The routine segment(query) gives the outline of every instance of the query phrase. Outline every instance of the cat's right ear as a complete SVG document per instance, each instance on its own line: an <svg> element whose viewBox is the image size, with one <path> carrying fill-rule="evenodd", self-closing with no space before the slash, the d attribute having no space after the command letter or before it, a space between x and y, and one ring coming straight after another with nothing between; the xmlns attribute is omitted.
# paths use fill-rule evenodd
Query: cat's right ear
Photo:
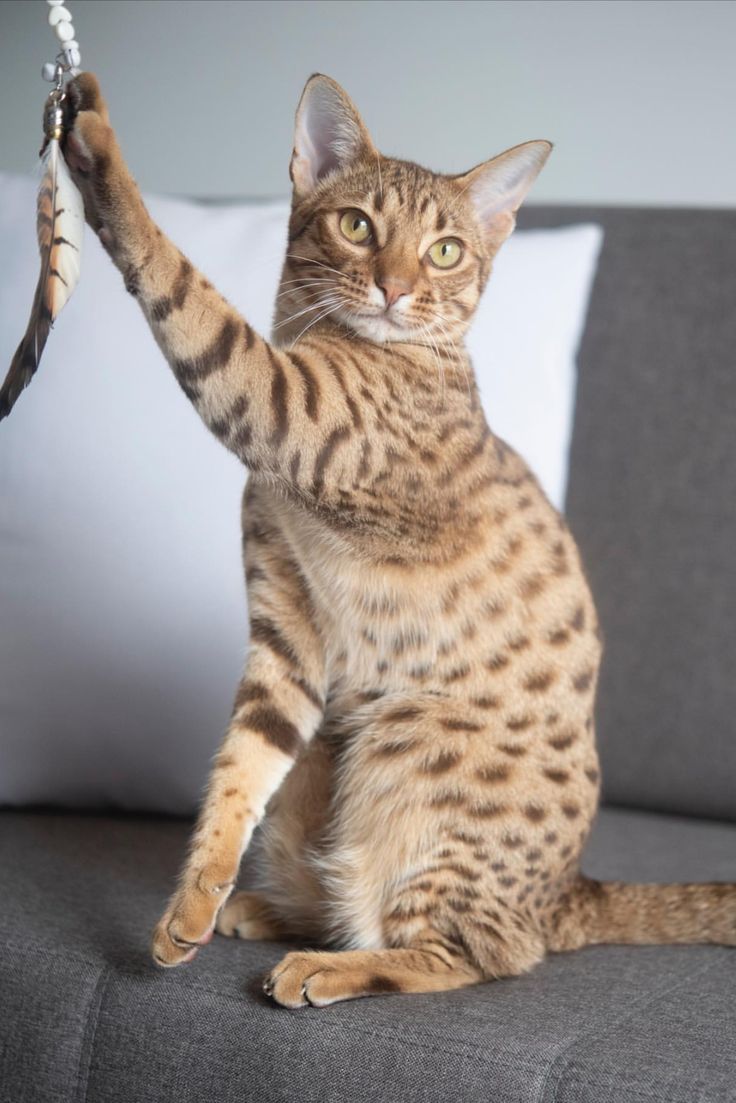
<svg viewBox="0 0 736 1103"><path fill-rule="evenodd" d="M321 74L315 74L308 80L297 108L294 147L290 168L290 174L297 196L303 197L313 190L322 179L334 171L344 168L363 153L375 153L369 134L350 98L336 81Z"/></svg>

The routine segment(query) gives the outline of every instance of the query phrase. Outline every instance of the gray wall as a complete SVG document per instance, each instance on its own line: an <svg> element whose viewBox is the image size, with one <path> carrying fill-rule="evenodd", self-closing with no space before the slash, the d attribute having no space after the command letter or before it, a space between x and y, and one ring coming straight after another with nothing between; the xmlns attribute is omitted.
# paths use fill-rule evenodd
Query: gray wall
<svg viewBox="0 0 736 1103"><path fill-rule="evenodd" d="M507 0L432 2L365 0L182 3L157 0L70 0L85 64L100 75L126 155L143 188L170 193L217 196L286 194L294 107L306 76L319 69L342 81L357 102L381 149L445 171L460 171L510 145L538 136L552 139L558 148L533 193L536 200L733 206L736 202L736 143L733 114L736 97L736 4L728 0ZM31 171L39 136L39 111L44 95L39 66L54 55L43 0L3 0L0 9L0 169Z"/></svg>

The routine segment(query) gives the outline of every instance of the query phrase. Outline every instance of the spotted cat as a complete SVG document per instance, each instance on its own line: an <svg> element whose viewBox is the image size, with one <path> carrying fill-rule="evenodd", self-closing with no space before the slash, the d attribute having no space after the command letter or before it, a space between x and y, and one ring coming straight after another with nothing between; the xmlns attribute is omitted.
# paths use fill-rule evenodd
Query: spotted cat
<svg viewBox="0 0 736 1103"><path fill-rule="evenodd" d="M325 75L310 78L298 107L291 170L293 203L272 341L266 341L231 307L152 221L122 157L94 76L82 73L70 86L76 117L66 150L92 226L138 302L182 390L208 427L249 469L242 514L251 644L228 730L217 755L177 891L154 932L153 959L165 967L188 961L214 934L321 943L326 949L288 953L264 982L276 1002L291 1008L383 993L444 990L523 973L552 952L603 942L736 942L736 889L726 885L653 886L595 882L581 875L578 862L599 798L593 715L602 636L574 539L522 459L488 429L463 339L500 247L514 228L515 214L550 152L549 142L526 142L457 177L379 154L349 96ZM259 823L259 892L233 892L240 862Z"/></svg>

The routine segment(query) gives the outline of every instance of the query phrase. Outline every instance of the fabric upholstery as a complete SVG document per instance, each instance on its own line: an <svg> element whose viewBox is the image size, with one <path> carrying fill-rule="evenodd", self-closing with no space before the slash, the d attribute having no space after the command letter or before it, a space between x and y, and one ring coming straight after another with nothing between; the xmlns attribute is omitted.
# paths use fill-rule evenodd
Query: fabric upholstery
<svg viewBox="0 0 736 1103"><path fill-rule="evenodd" d="M521 226L541 226L596 218L606 233L578 362L578 390L567 505L570 524L580 544L599 608L606 646L598 706L598 726L606 796L611 802L736 820L736 507L736 212L610 209L593 208L522 209Z"/></svg>
<svg viewBox="0 0 736 1103"><path fill-rule="evenodd" d="M259 980L284 951L284 946L216 939L193 965L170 971L157 971L148 958L149 931L157 919L185 846L188 824L183 821L8 812L0 814L0 876L4 888L0 922L0 1103L244 1103L331 1103L379 1101L494 1103L725 1103L736 1098L733 998L736 962L733 950L706 947L600 947L553 957L526 977L428 996L395 996L292 1012L277 1008L260 994ZM600 877L736 879L736 826L608 809L602 813L589 847L586 870Z"/></svg>

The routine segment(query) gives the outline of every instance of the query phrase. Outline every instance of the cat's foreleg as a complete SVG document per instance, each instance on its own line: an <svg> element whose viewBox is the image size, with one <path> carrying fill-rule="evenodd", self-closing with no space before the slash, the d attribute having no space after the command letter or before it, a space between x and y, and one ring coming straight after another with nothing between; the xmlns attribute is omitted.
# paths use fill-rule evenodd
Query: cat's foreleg
<svg viewBox="0 0 736 1103"><path fill-rule="evenodd" d="M66 150L69 167L84 196L86 217L141 306L155 338L181 386L209 429L253 471L267 473L292 486L306 499L320 498L330 485L333 459L339 457L345 487L351 487L358 471L365 478L365 429L349 382L316 345L300 346L299 352L279 349L262 339L153 222L123 158L94 75L84 72L69 84L69 94L77 112Z"/></svg>
<svg viewBox="0 0 736 1103"><path fill-rule="evenodd" d="M320 649L305 617L300 621L298 609L286 608L281 622L273 605L268 611L254 607L251 618L251 645L246 672L238 691L231 720L213 768L179 886L153 935L153 957L159 965L175 965L191 959L199 947L210 940L218 914L235 884L241 858L272 794L278 789L303 747L312 737L322 717L324 667Z"/></svg>

